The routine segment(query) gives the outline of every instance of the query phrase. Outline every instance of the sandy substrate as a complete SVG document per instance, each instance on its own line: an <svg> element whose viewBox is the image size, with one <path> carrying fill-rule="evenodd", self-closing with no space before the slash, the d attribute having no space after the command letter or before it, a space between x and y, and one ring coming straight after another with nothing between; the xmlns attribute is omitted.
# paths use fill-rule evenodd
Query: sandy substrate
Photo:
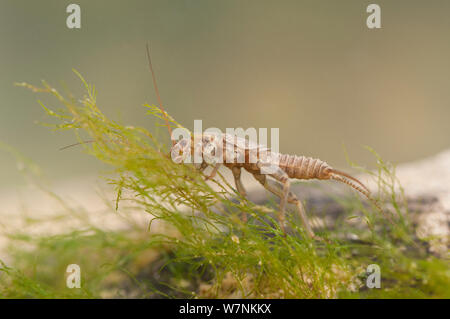
<svg viewBox="0 0 450 319"><path fill-rule="evenodd" d="M0 211L0 259L8 261L5 249L8 243L6 233L25 232L34 235L53 235L77 229L82 229L88 225L93 225L105 230L125 229L130 226L130 221L146 226L150 219L150 215L142 211L132 210L127 209L126 215L120 211L116 211L114 207L115 194L112 188L103 181L86 177L58 183L49 187L52 193L32 185L18 189L0 191L0 200L2 204Z"/></svg>

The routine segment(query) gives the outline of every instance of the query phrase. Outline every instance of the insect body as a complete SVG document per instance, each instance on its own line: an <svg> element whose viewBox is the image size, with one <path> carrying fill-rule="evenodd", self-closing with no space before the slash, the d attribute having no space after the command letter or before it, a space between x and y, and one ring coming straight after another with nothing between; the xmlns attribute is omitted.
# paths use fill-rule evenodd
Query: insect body
<svg viewBox="0 0 450 319"><path fill-rule="evenodd" d="M174 162L181 163L191 154L197 157L196 167L202 170L209 166L214 167L207 179L212 179L222 165L232 170L237 191L245 198L246 192L241 180L241 172L243 168L253 175L255 179L271 192L280 198L280 205L279 220L281 229L285 232L285 208L287 203L295 204L306 231L310 237L315 238L301 201L290 190L290 179L308 179L335 180L345 183L359 192L372 201L369 190L357 179L343 172L334 169L322 160L303 156L281 154L273 152L263 145L257 144L239 137L226 134L221 135L204 133L201 138L181 139L171 148L171 155Z"/></svg>
<svg viewBox="0 0 450 319"><path fill-rule="evenodd" d="M171 156L174 161L180 163L184 161L190 153L200 160L194 162L196 167L203 171L209 165L214 167L207 179L213 178L222 164L232 171L237 191L245 198L246 192L241 180L241 172L243 168L253 175L258 182L262 184L265 188L280 198L280 205L279 220L281 229L285 232L285 208L287 203L295 204L306 231L310 237L316 238L304 210L302 203L290 190L290 178L297 179L308 179L335 180L345 183L365 196L382 212L376 201L371 197L368 189L357 179L343 172L334 169L325 162L321 160L303 156L281 154L273 152L265 146L251 142L233 135L225 134L207 134L203 133L200 139L192 138L184 138L177 142L172 140ZM169 132L172 137L171 130L166 113L164 112L151 62L149 48L147 43L147 55L154 86L158 100L160 109L164 115ZM246 215L243 220L246 221Z"/></svg>

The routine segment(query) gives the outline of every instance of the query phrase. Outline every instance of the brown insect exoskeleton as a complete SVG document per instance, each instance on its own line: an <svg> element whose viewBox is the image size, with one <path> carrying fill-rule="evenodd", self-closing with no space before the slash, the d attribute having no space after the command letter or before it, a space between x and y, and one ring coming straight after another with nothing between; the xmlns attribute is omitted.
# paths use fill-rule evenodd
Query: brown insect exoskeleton
<svg viewBox="0 0 450 319"><path fill-rule="evenodd" d="M359 180L341 171L334 169L322 160L303 156L289 155L272 152L266 147L236 136L225 134L203 134L199 137L184 138L178 141L172 141L171 156L175 162L181 163L192 153L200 160L194 163L202 172L207 166L213 166L213 171L205 178L210 179L215 176L219 168L223 165L232 171L237 191L245 198L246 192L241 179L241 172L243 168L253 175L255 179L271 192L280 198L278 219L281 229L285 233L285 211L287 203L294 204L296 207L307 234L312 238L319 239L314 234L302 204L295 194L290 191L290 179L304 179L335 180L346 184L361 193L381 210L375 200L371 197L370 192ZM151 63L149 50L147 45L147 53L154 86L161 110L165 114L163 109ZM166 123L171 134L170 126L166 116ZM248 220L244 213L243 220Z"/></svg>
<svg viewBox="0 0 450 319"><path fill-rule="evenodd" d="M370 191L357 179L345 173L332 168L324 161L303 156L281 154L273 152L263 145L257 144L240 137L224 134L210 134L204 133L201 137L185 138L175 143L171 149L172 160L177 163L181 163L192 154L201 160L193 164L202 171L208 166L212 166L214 170L205 178L210 179L215 176L219 168L223 165L232 171L237 191L245 198L246 192L241 179L241 172L243 168L253 175L256 180L268 190L280 198L280 209L278 217L281 229L285 233L285 208L287 203L295 205L307 233L312 238L318 239L314 234L302 204L295 194L290 191L290 179L304 179L335 180L345 183L359 192L376 204L370 195ZM245 213L243 218L246 222Z"/></svg>

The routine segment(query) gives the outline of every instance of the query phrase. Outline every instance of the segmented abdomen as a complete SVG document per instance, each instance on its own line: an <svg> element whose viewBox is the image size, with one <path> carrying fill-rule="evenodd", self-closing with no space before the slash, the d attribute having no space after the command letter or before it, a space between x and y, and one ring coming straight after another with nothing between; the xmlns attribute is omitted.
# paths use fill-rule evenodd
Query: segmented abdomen
<svg viewBox="0 0 450 319"><path fill-rule="evenodd" d="M325 172L332 168L325 162L319 159L315 159L310 157L300 156L284 154L280 154L279 161L279 167L285 171L288 174L289 178L304 179L327 179L330 177Z"/></svg>

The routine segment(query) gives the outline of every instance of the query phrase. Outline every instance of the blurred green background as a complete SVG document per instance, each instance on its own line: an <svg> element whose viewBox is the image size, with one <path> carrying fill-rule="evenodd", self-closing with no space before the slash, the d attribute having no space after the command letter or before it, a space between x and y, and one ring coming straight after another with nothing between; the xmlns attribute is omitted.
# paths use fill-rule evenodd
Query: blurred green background
<svg viewBox="0 0 450 319"><path fill-rule="evenodd" d="M53 134L35 122L48 120L36 101L36 95L12 84L24 81L35 84L44 79L57 86L65 85L76 94L82 93L82 86L70 69L75 68L91 83L95 84L99 91L98 104L107 115L128 124L153 128L152 118L146 115L142 103L157 103L147 66L145 43L150 42L161 95L167 110L187 127L192 128L194 119L202 119L205 127L280 127L280 148L282 152L318 157L337 167L347 168L343 143L354 161L370 167L374 158L361 146L369 145L377 150L384 159L399 163L431 155L450 146L450 80L450 36L450 1L360 1L313 0L309 1L216 0L152 1L32 1L0 0L0 140L16 148L38 163L52 180L67 179L77 176L96 174L101 167L96 160L82 153L80 147L58 152L59 147L76 142L72 134ZM0 189L21 183L13 157L0 151ZM366 6L374 2L381 6L382 30L369 30L366 26ZM66 27L66 6L73 2L81 6L82 30L71 30ZM57 106L54 100L43 99L51 107Z"/></svg>

